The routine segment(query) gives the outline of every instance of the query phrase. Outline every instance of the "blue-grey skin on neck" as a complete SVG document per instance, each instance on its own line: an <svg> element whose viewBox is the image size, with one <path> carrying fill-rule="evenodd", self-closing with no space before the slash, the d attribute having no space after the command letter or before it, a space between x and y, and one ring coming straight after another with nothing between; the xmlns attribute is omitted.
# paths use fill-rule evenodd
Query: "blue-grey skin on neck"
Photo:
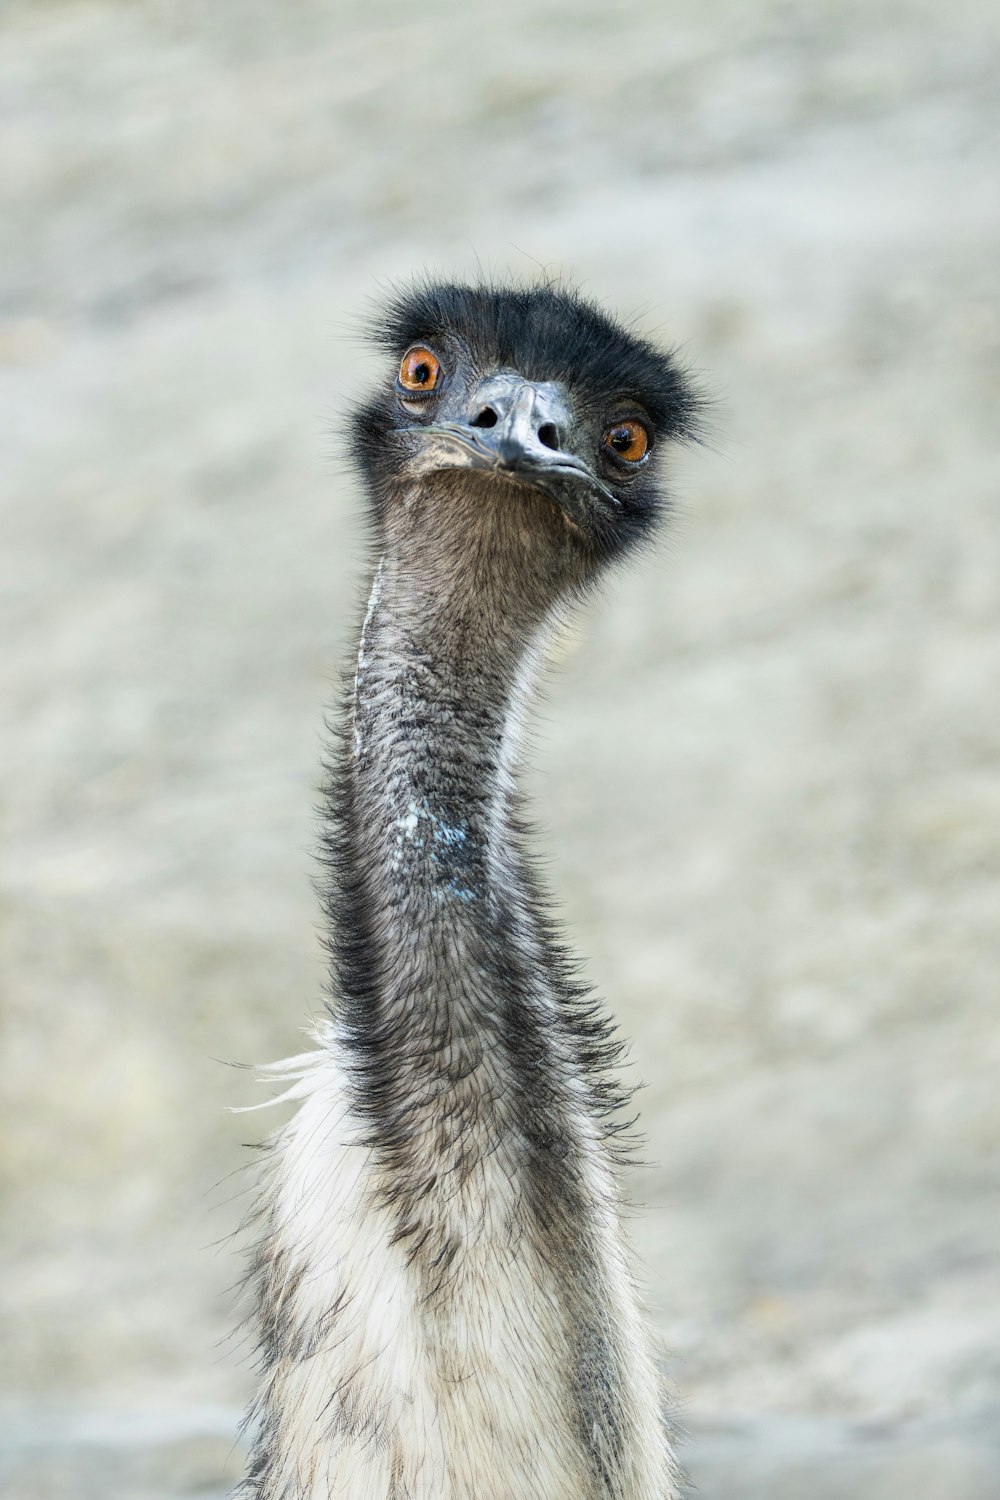
<svg viewBox="0 0 1000 1500"><path fill-rule="evenodd" d="M409 1089L416 1075L466 1069L481 1060L488 1040L492 1056L487 1072L511 1068L505 995L510 989L530 991L541 1005L550 980L539 960L543 940L523 895L525 863L516 826L516 774L524 704L551 623L583 582L584 571L571 525L551 501L530 491L460 471L413 480L386 516L384 542L361 635L351 711L350 828L364 891L372 943L368 995L355 1014L359 1030L374 1011L379 1029L391 1012L406 1019L406 1029L396 1032L389 1070L377 1082L387 1115L374 1123L377 1133L392 1118L397 1135L410 1128L422 1095ZM498 1107L493 1088L483 1096L482 1109ZM467 1136L455 1148L472 1151L476 1143ZM549 1046L543 1027L537 1045Z"/></svg>

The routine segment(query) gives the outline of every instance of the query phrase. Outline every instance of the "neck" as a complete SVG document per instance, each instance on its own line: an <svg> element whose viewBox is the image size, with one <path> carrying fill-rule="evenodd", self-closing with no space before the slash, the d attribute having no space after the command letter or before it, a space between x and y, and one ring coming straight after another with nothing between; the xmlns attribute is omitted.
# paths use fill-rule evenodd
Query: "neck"
<svg viewBox="0 0 1000 1500"><path fill-rule="evenodd" d="M547 938L516 829L516 775L523 710L540 650L566 599L565 577L573 578L573 540L561 527L546 534L547 548L538 549L536 517L515 498L511 507L470 510L469 495L460 490L399 504L386 528L359 646L346 760L332 803L334 865L347 873L334 895L338 989L357 1056L360 1101L383 1151L407 1153L438 1110L462 1098L462 1126L448 1142L449 1155L467 1158L509 1124L497 1117L514 1112L525 1130L547 1138L564 1123L555 1104L566 1079L577 1093L585 1078L571 1051Z"/></svg>
<svg viewBox="0 0 1000 1500"><path fill-rule="evenodd" d="M463 604L469 581L421 575L388 548L376 571L359 649L349 737L349 763L332 811L351 874L349 904L339 949L338 985L365 1077L358 1094L383 1149L409 1151L416 1132L428 1130L434 1111L453 1107L436 1083L462 1092L467 1114L448 1146L455 1158L475 1153L481 1137L492 1138L498 1115L516 1105L523 1128L533 1102L543 1102L548 1134L559 1073L551 1051L558 1041L545 945L515 829L515 782L524 701L556 606L539 600L513 614L501 591L477 588L474 608Z"/></svg>

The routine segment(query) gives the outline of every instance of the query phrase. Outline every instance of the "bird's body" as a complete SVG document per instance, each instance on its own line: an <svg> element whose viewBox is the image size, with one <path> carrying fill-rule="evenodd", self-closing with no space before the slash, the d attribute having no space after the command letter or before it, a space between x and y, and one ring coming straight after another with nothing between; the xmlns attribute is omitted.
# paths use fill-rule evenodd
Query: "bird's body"
<svg viewBox="0 0 1000 1500"><path fill-rule="evenodd" d="M399 300L380 333L401 363L399 378L356 417L355 435L373 506L377 555L338 755L330 773L326 836L335 999L315 1051L273 1069L300 1107L276 1139L253 1272L264 1365L247 1493L266 1500L667 1500L678 1493L652 1356L641 1322L622 1233L612 1038L552 934L526 850L515 782L524 706L548 632L608 561L646 533L659 499L646 458L622 452L684 431L692 400L670 362L588 306L560 291L428 288Z"/></svg>

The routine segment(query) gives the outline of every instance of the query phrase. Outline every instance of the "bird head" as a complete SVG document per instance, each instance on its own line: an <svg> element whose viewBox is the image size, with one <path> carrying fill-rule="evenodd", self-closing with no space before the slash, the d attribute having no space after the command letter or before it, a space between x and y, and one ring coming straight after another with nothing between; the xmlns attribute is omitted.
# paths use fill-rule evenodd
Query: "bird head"
<svg viewBox="0 0 1000 1500"><path fill-rule="evenodd" d="M629 549L646 535L664 508L663 453L670 440L692 435L698 399L674 359L579 295L549 284L521 288L484 285L424 284L400 293L388 304L370 333L391 358L387 379L354 420L355 450L378 512L384 517L398 499L435 491L462 495L467 518L470 494L483 519L523 507L519 521L555 538L593 564Z"/></svg>

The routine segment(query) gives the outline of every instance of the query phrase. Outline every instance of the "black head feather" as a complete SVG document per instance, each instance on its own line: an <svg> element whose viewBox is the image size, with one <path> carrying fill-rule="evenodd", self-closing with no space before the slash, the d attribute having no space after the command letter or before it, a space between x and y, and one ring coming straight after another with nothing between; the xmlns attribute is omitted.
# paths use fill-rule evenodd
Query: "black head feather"
<svg viewBox="0 0 1000 1500"><path fill-rule="evenodd" d="M552 282L522 287L425 282L398 291L366 330L370 339L398 362L412 346L428 346L442 362L442 383L432 401L406 402L406 395L392 379L353 418L354 454L380 512L401 479L406 479L413 445L396 441L427 430L477 425L474 414L485 383L500 372L512 372L534 386L557 392L568 416L558 445L591 469L594 482L586 505L564 505L594 554L607 557L627 549L643 537L664 508L662 453L669 441L696 437L701 400L674 356L624 326L592 301ZM649 463L620 464L603 440L610 424L626 415L639 417L650 439ZM513 476L563 500L536 470ZM580 490L579 474L571 487Z"/></svg>

